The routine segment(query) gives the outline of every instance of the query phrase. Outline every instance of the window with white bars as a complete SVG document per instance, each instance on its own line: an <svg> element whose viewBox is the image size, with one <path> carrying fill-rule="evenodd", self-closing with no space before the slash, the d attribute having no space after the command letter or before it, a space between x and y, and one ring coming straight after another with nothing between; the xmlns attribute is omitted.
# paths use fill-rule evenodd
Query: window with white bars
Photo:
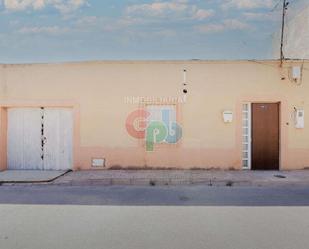
<svg viewBox="0 0 309 249"><path fill-rule="evenodd" d="M245 103L243 104L242 113L242 165L244 169L250 169L251 167L251 104L249 103Z"/></svg>

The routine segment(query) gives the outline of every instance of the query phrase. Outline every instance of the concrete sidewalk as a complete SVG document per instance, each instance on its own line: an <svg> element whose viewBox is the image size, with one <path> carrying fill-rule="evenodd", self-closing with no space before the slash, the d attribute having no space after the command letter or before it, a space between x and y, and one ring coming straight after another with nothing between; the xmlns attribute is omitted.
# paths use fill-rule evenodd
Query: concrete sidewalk
<svg viewBox="0 0 309 249"><path fill-rule="evenodd" d="M69 171L67 170L58 171L28 170L8 170L4 171L0 171L0 184L11 183L46 183L51 182L67 173Z"/></svg>
<svg viewBox="0 0 309 249"><path fill-rule="evenodd" d="M231 171L185 170L111 170L109 171L83 171L71 172L55 180L52 184L57 185L67 185L71 186L90 185L154 185L187 185L198 184L212 186L283 186L287 185L292 186L309 186L309 170L293 171Z"/></svg>

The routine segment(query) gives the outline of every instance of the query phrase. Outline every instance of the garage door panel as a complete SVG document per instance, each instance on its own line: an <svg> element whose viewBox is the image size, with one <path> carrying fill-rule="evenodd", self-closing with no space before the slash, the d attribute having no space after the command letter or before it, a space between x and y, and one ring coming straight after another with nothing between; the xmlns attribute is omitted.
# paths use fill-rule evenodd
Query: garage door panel
<svg viewBox="0 0 309 249"><path fill-rule="evenodd" d="M23 131L24 131L23 126L23 115L20 115L20 111L19 113L17 109L10 109L8 112L8 165L8 169L14 169L23 168Z"/></svg>
<svg viewBox="0 0 309 249"><path fill-rule="evenodd" d="M69 109L62 109L46 108L44 111L44 135L46 138L44 148L44 169L49 170L53 169L60 170L72 169L72 132L73 128L72 115L72 111Z"/></svg>
<svg viewBox="0 0 309 249"><path fill-rule="evenodd" d="M43 169L43 162L41 157L42 153L41 140L41 108L13 108L8 110L8 169L19 169L26 170Z"/></svg>
<svg viewBox="0 0 309 249"><path fill-rule="evenodd" d="M42 109L36 109L34 110L30 110L25 113L24 130L24 151L27 153L24 153L24 167L29 169L42 170L43 168L43 163L42 156L43 152L42 145L41 140L42 142L42 135L41 131L42 127Z"/></svg>
<svg viewBox="0 0 309 249"><path fill-rule="evenodd" d="M60 164L66 169L71 169L72 167L73 157L72 159L73 151L73 115L71 110L69 109L65 109L67 110L61 110L60 113L59 131L60 141L59 145L60 151L59 153L60 157Z"/></svg>

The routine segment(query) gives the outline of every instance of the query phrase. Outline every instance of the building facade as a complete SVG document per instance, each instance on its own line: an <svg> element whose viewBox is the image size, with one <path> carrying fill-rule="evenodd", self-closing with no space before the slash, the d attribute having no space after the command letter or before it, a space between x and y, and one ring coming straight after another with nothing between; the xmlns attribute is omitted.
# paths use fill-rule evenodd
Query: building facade
<svg viewBox="0 0 309 249"><path fill-rule="evenodd" d="M135 168L228 169L275 169L286 170L303 169L309 167L309 127L306 123L305 114L309 107L309 61L286 61L281 68L279 61L109 61L104 62L90 62L53 64L0 65L0 169L38 169L42 170L71 169L75 170Z"/></svg>

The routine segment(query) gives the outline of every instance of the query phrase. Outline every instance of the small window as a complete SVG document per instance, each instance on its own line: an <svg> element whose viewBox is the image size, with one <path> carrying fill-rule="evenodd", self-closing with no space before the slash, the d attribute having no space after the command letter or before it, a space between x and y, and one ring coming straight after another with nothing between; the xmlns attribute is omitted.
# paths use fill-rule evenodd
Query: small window
<svg viewBox="0 0 309 249"><path fill-rule="evenodd" d="M242 130L243 134L242 135L243 139L242 140L242 167L245 169L250 169L251 165L251 105L248 103L244 104L243 103L242 116Z"/></svg>

